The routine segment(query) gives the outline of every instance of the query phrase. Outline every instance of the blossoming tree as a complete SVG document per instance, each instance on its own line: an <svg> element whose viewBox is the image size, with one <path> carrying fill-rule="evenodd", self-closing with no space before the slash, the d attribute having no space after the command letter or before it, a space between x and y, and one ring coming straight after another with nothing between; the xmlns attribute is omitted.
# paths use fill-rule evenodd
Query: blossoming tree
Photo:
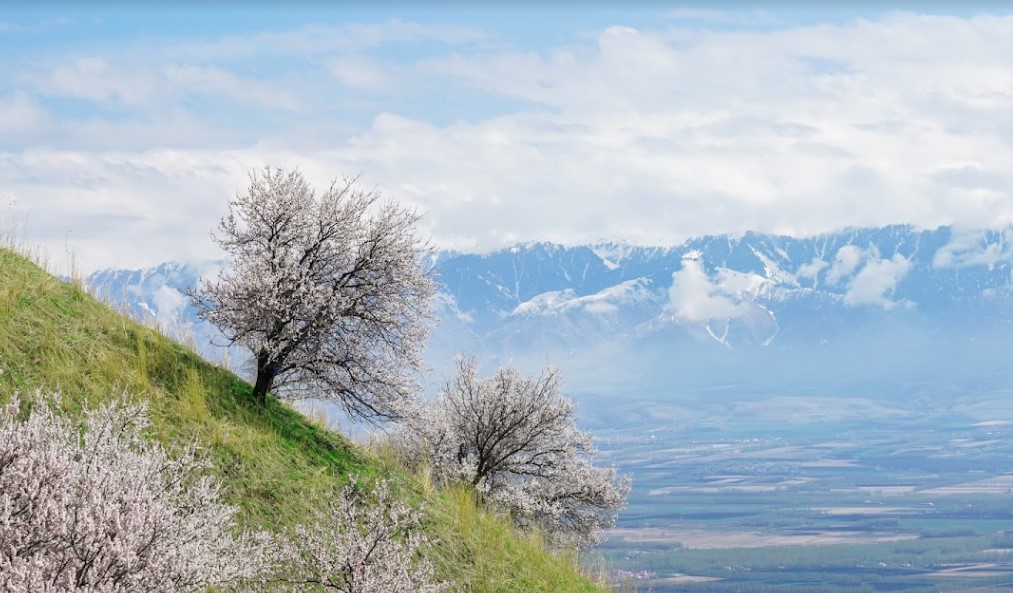
<svg viewBox="0 0 1013 593"><path fill-rule="evenodd" d="M599 531L614 525L616 512L624 506L629 487L628 479L617 479L615 469L595 467L592 462L597 452L588 433L577 428L574 418L574 403L560 393L560 378L557 371L548 368L537 378L529 377L512 368L502 368L489 378L479 379L474 360L461 359L457 371L419 418L408 422L409 432L421 454L430 454L437 479L444 481L466 481L475 485L489 503L509 510L521 525L533 522L545 528L557 541L585 546L596 543Z"/></svg>
<svg viewBox="0 0 1013 593"><path fill-rule="evenodd" d="M440 593L450 586L435 580L435 565L423 555L430 543L420 527L421 512L409 506L395 494L387 482L379 480L369 489L353 478L349 484L329 497L326 504L314 512L309 523L297 527L294 535L281 551L283 591L301 592L311 585L342 593Z"/></svg>
<svg viewBox="0 0 1013 593"><path fill-rule="evenodd" d="M297 171L267 168L251 173L248 191L230 202L228 216L221 221L214 238L230 257L232 266L192 295L200 317L215 324L231 343L250 349L256 364L255 398L263 404L271 391L296 397L307 394L336 401L352 416L367 419L399 418L415 390L421 364L420 351L428 332L428 302L435 288L424 257L425 246L416 235L417 214L392 203L379 203L379 192L356 189L353 178L332 185L319 196Z"/></svg>

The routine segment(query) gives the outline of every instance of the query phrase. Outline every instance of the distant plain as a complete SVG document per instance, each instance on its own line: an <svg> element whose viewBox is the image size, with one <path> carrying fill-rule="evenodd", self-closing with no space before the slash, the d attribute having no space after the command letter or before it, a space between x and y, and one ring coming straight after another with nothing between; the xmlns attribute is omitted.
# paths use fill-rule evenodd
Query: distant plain
<svg viewBox="0 0 1013 593"><path fill-rule="evenodd" d="M665 398L665 405L680 405L697 412L669 421L636 415L623 426L606 427L603 419L618 417L609 408L649 409L651 397L608 398L585 395L580 399L602 419L596 432L604 456L635 479L629 505L600 551L617 580L631 584L634 590L661 593L676 591L726 592L737 591L930 591L1013 590L1013 530L1013 489L1013 423L1007 421L1013 408L1013 393L994 392L933 400L927 396L794 398L712 391Z"/></svg>

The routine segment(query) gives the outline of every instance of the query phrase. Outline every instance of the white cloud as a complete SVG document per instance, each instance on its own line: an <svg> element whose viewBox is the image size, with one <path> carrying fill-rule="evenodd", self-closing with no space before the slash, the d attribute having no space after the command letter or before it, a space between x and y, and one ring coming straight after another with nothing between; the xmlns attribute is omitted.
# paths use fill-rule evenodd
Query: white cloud
<svg viewBox="0 0 1013 593"><path fill-rule="evenodd" d="M668 188L668 206L704 232L750 228L798 233L909 220L923 227L969 219L985 224L1012 220L1011 201L967 203L966 197L933 176L957 154L976 154L997 168L1002 161L994 156L1011 152L984 123L1000 117L999 106L1012 106L1013 51L1000 32L1013 33L1013 20L996 18L964 19L895 15L883 21L758 32L651 32L615 27L602 33L595 48L541 54L520 53L451 58L428 65L443 75L460 78L485 89L556 109L548 134L565 128L572 141L595 149L596 159L586 173L611 178L633 178L648 187L630 189L628 198L656 221L666 215L650 207L660 188ZM573 167L583 157L560 148L551 154ZM672 217L665 226L681 236L685 232ZM502 124L517 128L533 122L503 119Z"/></svg>
<svg viewBox="0 0 1013 593"><path fill-rule="evenodd" d="M717 285L711 282L699 259L683 258L681 269L673 273L673 283L669 290L669 309L677 318L697 322L704 322L714 320L730 320L748 315L752 311L747 303L727 294Z"/></svg>
<svg viewBox="0 0 1013 593"><path fill-rule="evenodd" d="M48 124L50 117L49 113L35 100L26 92L18 90L0 97L0 134L6 135L21 134L41 129Z"/></svg>
<svg viewBox="0 0 1013 593"><path fill-rule="evenodd" d="M897 303L889 299L888 295L895 289L898 283L908 272L911 268L911 262L900 254L895 254L891 259L870 259L862 268L849 284L843 300L846 305L854 306L863 305L877 305L887 309L893 308Z"/></svg>
<svg viewBox="0 0 1013 593"><path fill-rule="evenodd" d="M694 235L756 231L806 235L852 226L906 222L925 228L953 222L969 228L1013 223L1013 178L1004 174L1013 152L1013 16L939 17L899 13L875 20L789 27L694 29L670 20L654 28L606 27L587 43L581 38L534 50L471 28L402 22L331 26L311 25L290 31L89 47L88 53L32 54L5 67L10 89L1 97L0 130L11 130L0 158L0 193L32 209L36 235L50 243L69 235L94 257L125 263L187 257L200 246L227 198L245 185L242 172L267 160L299 165L321 183L333 176L356 172L391 196L418 206L428 213L423 225L441 247L484 251L529 238L588 243L603 237L635 243L674 244ZM798 271L834 284L860 272L856 254L844 252L832 263ZM198 175L188 178L175 162L193 163ZM722 18L717 15L684 13L683 18Z"/></svg>
<svg viewBox="0 0 1013 593"><path fill-rule="evenodd" d="M387 88L392 84L386 70L380 63L365 56L342 56L331 61L329 65L330 72L345 86L353 89L364 90L379 90Z"/></svg>
<svg viewBox="0 0 1013 593"><path fill-rule="evenodd" d="M281 85L254 79L244 78L229 70L216 66L172 63L155 64L140 62L130 58L94 57L76 58L54 64L47 72L27 74L23 77L41 94L87 100L107 106L111 103L142 110L154 111L186 98L196 96L219 97L241 104L251 104L271 108L293 110L299 108L300 100Z"/></svg>
<svg viewBox="0 0 1013 593"><path fill-rule="evenodd" d="M824 280L829 287L844 283L845 289L843 303L850 306L877 305L889 310L898 304L888 298L899 282L911 269L912 263L899 253L889 258L881 258L879 250L873 245L865 249L850 245L845 245L838 250ZM803 276L803 270L816 281L819 273L828 264L820 259L814 259L813 263L801 267L798 275ZM914 305L906 302L905 305Z"/></svg>
<svg viewBox="0 0 1013 593"><path fill-rule="evenodd" d="M66 273L71 250L83 272L105 267L135 267L151 265L170 259L201 261L214 257L215 252L208 236L213 225L224 213L227 198L243 185L246 169L258 160L251 155L214 153L213 159L209 154L166 150L137 153L104 153L99 155L77 152L34 150L20 154L0 153L0 183L5 197L14 202L15 219L26 221L28 239L47 250L58 273Z"/></svg>
<svg viewBox="0 0 1013 593"><path fill-rule="evenodd" d="M250 103L264 107L292 111L299 110L302 102L292 93L278 85L256 80L245 79L221 67L172 64L164 66L163 73L166 84L177 92L187 92L198 95L220 96L244 103Z"/></svg>
<svg viewBox="0 0 1013 593"><path fill-rule="evenodd" d="M97 102L106 102L115 99L127 105L147 105L158 98L158 84L150 67L139 67L127 68L117 63L110 63L106 58L90 56L76 58L56 64L47 73L37 73L30 75L35 81L35 86L41 91L51 95L89 100Z"/></svg>
<svg viewBox="0 0 1013 593"><path fill-rule="evenodd" d="M182 321L182 315L183 311L189 302L189 298L175 289L163 284L151 293L150 297L154 302L157 313L157 320L161 327L166 328L171 328Z"/></svg>
<svg viewBox="0 0 1013 593"><path fill-rule="evenodd" d="M852 275L866 255L863 251L852 245L846 245L839 249L827 275L826 281L830 285L838 284L843 279Z"/></svg>
<svg viewBox="0 0 1013 593"><path fill-rule="evenodd" d="M824 260L815 256L811 263L802 265L799 268L796 274L798 278L805 278L811 280L814 284L814 285L818 283L819 274L830 265Z"/></svg>
<svg viewBox="0 0 1013 593"><path fill-rule="evenodd" d="M946 245L940 248L934 256L932 264L934 268L948 268L984 265L991 271L998 263L1013 261L1013 231L1006 229L1001 231L986 232L979 230L957 230Z"/></svg>

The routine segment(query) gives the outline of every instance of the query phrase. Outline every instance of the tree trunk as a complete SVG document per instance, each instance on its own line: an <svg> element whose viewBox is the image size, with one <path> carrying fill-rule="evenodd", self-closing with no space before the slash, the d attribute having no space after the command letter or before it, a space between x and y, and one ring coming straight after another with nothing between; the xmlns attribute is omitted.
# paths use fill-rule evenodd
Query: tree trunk
<svg viewBox="0 0 1013 593"><path fill-rule="evenodd" d="M254 399L261 405L266 405L267 394L271 390L277 371L277 364L269 359L267 355L262 354L258 356L257 365L257 374L253 394Z"/></svg>

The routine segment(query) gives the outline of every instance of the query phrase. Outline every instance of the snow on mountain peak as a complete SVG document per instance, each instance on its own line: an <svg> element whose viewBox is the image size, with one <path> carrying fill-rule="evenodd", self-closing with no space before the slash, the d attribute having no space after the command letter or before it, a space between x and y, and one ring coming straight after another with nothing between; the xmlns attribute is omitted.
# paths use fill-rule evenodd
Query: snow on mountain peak
<svg viewBox="0 0 1013 593"><path fill-rule="evenodd" d="M627 307L655 299L650 280L645 278L636 278L618 284L589 295L579 296L571 289L543 293L519 305L510 314L515 316L528 315L557 315L575 311L584 311L594 314L605 314L617 312L620 308Z"/></svg>
<svg viewBox="0 0 1013 593"><path fill-rule="evenodd" d="M571 289L566 289L561 291L551 291L540 294L529 300L518 305L510 314L513 315L537 315L550 313L560 305L576 298L575 292Z"/></svg>
<svg viewBox="0 0 1013 593"><path fill-rule="evenodd" d="M569 246L530 242L484 255L443 253L432 260L442 286L434 309L442 322L432 330L428 363L437 369L456 352L470 352L493 360L529 360L539 366L551 361L583 360L582 372L590 379L601 368L625 364L634 378L660 373L656 365L683 373L697 373L703 382L713 379L703 371L720 356L755 373L792 373L803 367L818 379L842 367L876 370L869 357L889 358L929 352L929 344L974 351L976 359L1002 353L1013 336L1013 324L1007 323L1013 310L1013 230L956 231L948 227L932 230L891 227L850 230L807 238L761 235L699 237L676 247L641 247L618 243ZM99 294L126 298L137 313L149 319L192 314L181 294L213 270L168 264L146 271L105 271L91 275L86 284ZM763 367L780 356L791 363L784 367ZM879 372L893 376L895 367L884 364ZM671 360L694 361L672 366Z"/></svg>

